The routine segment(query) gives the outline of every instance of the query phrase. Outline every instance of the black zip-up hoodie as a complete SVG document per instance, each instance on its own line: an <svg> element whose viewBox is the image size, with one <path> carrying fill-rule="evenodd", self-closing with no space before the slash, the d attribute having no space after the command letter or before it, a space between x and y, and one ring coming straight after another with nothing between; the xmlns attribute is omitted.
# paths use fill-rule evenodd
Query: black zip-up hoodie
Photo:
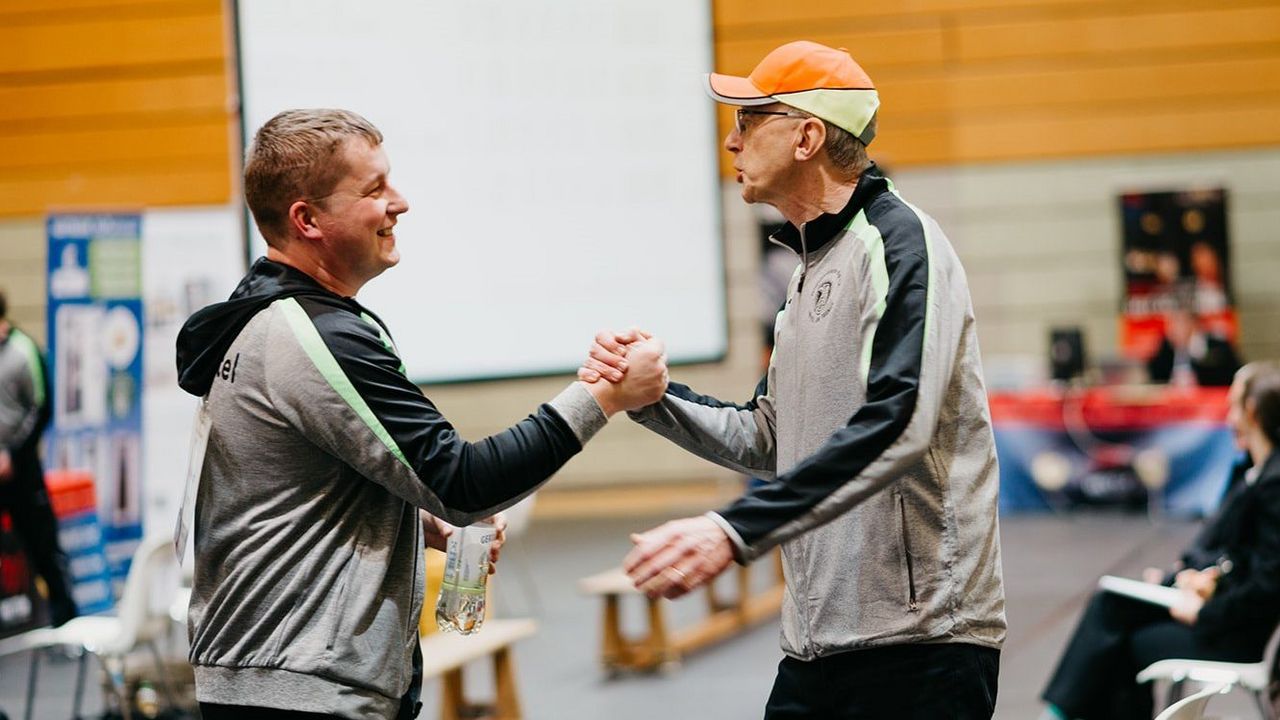
<svg viewBox="0 0 1280 720"><path fill-rule="evenodd" d="M195 522L195 573L189 627L198 698L204 702L270 707L357 718L394 717L411 685L411 668L422 604L422 543L416 507L461 526L518 502L559 469L606 420L584 386L576 383L513 427L478 442L467 442L408 378L385 326L353 299L338 297L295 268L259 259L228 301L195 313L178 336L178 366L182 388L203 396L212 425L201 471Z"/></svg>

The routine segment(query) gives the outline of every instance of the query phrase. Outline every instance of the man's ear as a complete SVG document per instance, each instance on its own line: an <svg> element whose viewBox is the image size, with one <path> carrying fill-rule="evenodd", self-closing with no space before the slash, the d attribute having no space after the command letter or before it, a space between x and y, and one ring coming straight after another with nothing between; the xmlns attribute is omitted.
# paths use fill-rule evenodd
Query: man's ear
<svg viewBox="0 0 1280 720"><path fill-rule="evenodd" d="M297 200L289 207L287 215L287 224L294 235L310 240L318 240L322 238L323 234L316 222L315 215L315 209L307 202L303 200Z"/></svg>
<svg viewBox="0 0 1280 720"><path fill-rule="evenodd" d="M824 145L826 137L826 125L818 118L806 118L799 126L800 138L794 152L794 160L799 161L805 161L813 159Z"/></svg>

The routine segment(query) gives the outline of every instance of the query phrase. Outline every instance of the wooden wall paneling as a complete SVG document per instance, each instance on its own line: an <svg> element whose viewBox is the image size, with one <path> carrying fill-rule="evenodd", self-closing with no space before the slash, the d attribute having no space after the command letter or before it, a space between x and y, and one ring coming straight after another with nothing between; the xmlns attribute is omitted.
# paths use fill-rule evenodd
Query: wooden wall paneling
<svg viewBox="0 0 1280 720"><path fill-rule="evenodd" d="M223 0L35 0L20 6L10 3L0 9L0 216L42 214L50 209L130 207L175 204L219 204L230 200L234 110L231 106L226 61L229 53Z"/></svg>
<svg viewBox="0 0 1280 720"><path fill-rule="evenodd" d="M1069 56L1111 56L1118 52L1151 51L1163 50L1181 52L1191 49L1224 48L1247 46L1275 49L1280 46L1280 7L1217 8L1175 12L1163 11L1158 3L1151 3L1149 11L1124 14L1053 18L1033 21L974 25L962 24L955 28L955 60L964 62Z"/></svg>
<svg viewBox="0 0 1280 720"><path fill-rule="evenodd" d="M875 79L874 67L878 69L900 65L939 65L945 63L947 56L944 29L940 22L928 21L909 28L874 31L869 30L844 33L807 33L803 38L835 47L846 47ZM770 36L737 40L717 40L716 45L716 72L746 75L770 51L787 41L799 38Z"/></svg>
<svg viewBox="0 0 1280 720"><path fill-rule="evenodd" d="M141 166L151 161L169 161L212 156L227 156L226 119L215 114L171 124L150 125L141 123L122 128L93 129L0 136L0 172L49 168L90 168L101 164L120 163L136 163Z"/></svg>
<svg viewBox="0 0 1280 720"><path fill-rule="evenodd" d="M1280 54L1269 56L1208 62L1147 63L1113 67L1064 68L1048 70L1003 69L999 71L976 69L940 70L928 77L895 79L891 74L879 82L885 107L904 117L942 113L991 114L1013 109L1094 112L1100 107L1149 107L1193 101L1208 105L1219 99L1275 97L1280 94Z"/></svg>
<svg viewBox="0 0 1280 720"><path fill-rule="evenodd" d="M1116 114L1098 113L1067 117L1044 115L1032 119L1014 116L979 120L960 118L930 127L893 127L887 117L871 155L894 166L1061 158L1085 156L1238 148L1275 144L1280 123L1280 99L1264 104L1246 104L1236 107L1210 106L1152 112L1131 111Z"/></svg>
<svg viewBox="0 0 1280 720"><path fill-rule="evenodd" d="M1225 0L1210 7L1185 0L1095 2L1091 0L910 0L870 6L823 0L785 4L754 0L714 0L717 71L744 74L771 48L799 36L850 49L876 81L882 93L881 134L872 152L896 165L1001 161L1097 154L1167 152L1280 144L1280 126L1272 122L1280 102L1280 4L1270 0ZM727 133L730 116L721 111L720 130ZM722 170L730 172L729 155L723 154Z"/></svg>
<svg viewBox="0 0 1280 720"><path fill-rule="evenodd" d="M73 169L54 174L34 173L22 177L0 173L0 216L16 216L42 214L50 210L103 209L117 205L138 208L150 206L218 204L228 202L232 180L225 153L207 157L186 159L167 165L143 166L130 162L115 168Z"/></svg>
<svg viewBox="0 0 1280 720"><path fill-rule="evenodd" d="M0 17L7 22L20 21L24 19L44 19L55 15L62 18L79 17L95 13L109 13L117 15L126 12L139 12L162 13L170 16L185 8L219 6L220 0L25 0L21 2L12 2L0 4Z"/></svg>
<svg viewBox="0 0 1280 720"><path fill-rule="evenodd" d="M32 25L14 24L0 26L0 65L5 74L67 72L69 77L85 68L118 67L201 60L221 60L225 55L222 21L220 11L207 15L116 20L109 19L50 25Z"/></svg>
<svg viewBox="0 0 1280 720"><path fill-rule="evenodd" d="M198 69L184 67L185 72L170 76L159 75L137 78L91 80L15 85L0 85L0 130L36 127L47 129L54 125L83 125L91 122L98 126L117 117L131 123L140 116L206 115L224 115L228 112L227 81L222 61L217 61Z"/></svg>
<svg viewBox="0 0 1280 720"><path fill-rule="evenodd" d="M1017 118L1001 121L974 122L958 121L955 127L954 161L963 162L970 158L995 159L1021 159L1029 157L1091 155L1139 152L1171 152L1193 149L1244 147L1274 142L1280 122L1280 100L1272 98L1269 102L1236 106L1190 104L1186 107L1154 112L1135 110L1113 114L1101 112L1073 117L1039 117L1033 121Z"/></svg>
<svg viewBox="0 0 1280 720"><path fill-rule="evenodd" d="M1107 8L1116 5L1115 0L900 0L896 2L864 3L851 3L844 0L813 0L782 3L772 0L713 0L713 18L717 27L733 28L737 26L762 27L804 23L817 24L854 20L861 21L891 17L931 16L1023 10L1051 11L1074 10L1081 8Z"/></svg>

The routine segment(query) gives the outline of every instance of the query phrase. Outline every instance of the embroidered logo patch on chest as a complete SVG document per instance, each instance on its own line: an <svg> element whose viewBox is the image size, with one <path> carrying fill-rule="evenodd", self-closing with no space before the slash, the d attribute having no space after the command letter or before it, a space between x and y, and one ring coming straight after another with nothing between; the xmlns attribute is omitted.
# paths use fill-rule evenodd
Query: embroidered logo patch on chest
<svg viewBox="0 0 1280 720"><path fill-rule="evenodd" d="M808 315L812 322L816 323L824 319L830 312L833 306L833 295L840 286L841 280L841 272L836 269L830 269L822 274L811 292L811 302Z"/></svg>

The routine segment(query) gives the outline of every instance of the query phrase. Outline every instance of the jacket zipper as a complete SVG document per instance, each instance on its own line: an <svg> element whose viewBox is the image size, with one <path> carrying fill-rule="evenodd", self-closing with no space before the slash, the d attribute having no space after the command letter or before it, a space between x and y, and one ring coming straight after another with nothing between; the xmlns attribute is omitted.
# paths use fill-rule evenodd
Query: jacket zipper
<svg viewBox="0 0 1280 720"><path fill-rule="evenodd" d="M807 654L815 651L814 640L814 629L810 624L811 613L807 583L803 581L810 574L802 571L791 574L788 589L791 593L796 612L800 615L801 637L799 641L801 645L801 652ZM793 329L792 340L796 345L794 357L803 357L804 349L800 345L800 333L794 329L798 323L797 313L801 304L803 287L808 268L807 243L803 224L798 227L801 249L800 256L801 260L800 273L795 294L789 298L787 321ZM793 543L789 550L797 566L804 567L808 564L807 554L802 543ZM770 236L771 242L794 252L794 248ZM793 384L799 386L799 368L792 368ZM802 435L804 431L802 426L798 431Z"/></svg>
<svg viewBox="0 0 1280 720"><path fill-rule="evenodd" d="M801 275L798 282L797 291L797 297L801 294L803 290L804 281L808 270L807 247L805 228L803 223L798 229L801 247Z"/></svg>
<svg viewBox="0 0 1280 720"><path fill-rule="evenodd" d="M909 610L915 613L918 609L918 603L914 581L913 564L907 530L907 519L905 511L905 501L900 493L897 497L901 521L901 536L906 564L909 595Z"/></svg>
<svg viewBox="0 0 1280 720"><path fill-rule="evenodd" d="M411 505L410 512L413 518L412 525L414 529L414 540L413 545L416 549L414 555L414 563L411 577L411 581L415 588L414 593L418 593L418 588L422 588L423 599L421 608L425 608L428 601L425 590L425 579L423 584L417 583L417 567L419 562L425 562L424 554L427 550L424 539L421 534L421 520L416 508ZM419 618L410 613L409 623L406 631L410 636L417 637L415 630L419 623Z"/></svg>

